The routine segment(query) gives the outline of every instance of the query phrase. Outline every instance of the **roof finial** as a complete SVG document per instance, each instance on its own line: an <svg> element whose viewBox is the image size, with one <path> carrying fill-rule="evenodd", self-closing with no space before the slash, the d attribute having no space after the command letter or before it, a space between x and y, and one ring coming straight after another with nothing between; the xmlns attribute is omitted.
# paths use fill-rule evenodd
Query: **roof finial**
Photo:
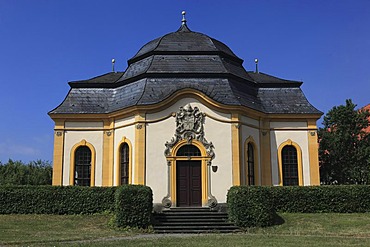
<svg viewBox="0 0 370 247"><path fill-rule="evenodd" d="M255 73L259 73L258 70L258 60L256 57L255 60L254 59L256 68L255 70Z"/></svg>
<svg viewBox="0 0 370 247"><path fill-rule="evenodd" d="M182 21L182 25L186 25L186 21L187 22L185 18L186 12L187 11L182 11L182 17L183 15Z"/></svg>
<svg viewBox="0 0 370 247"><path fill-rule="evenodd" d="M112 64L112 72L115 72L115 59L114 58L111 60Z"/></svg>

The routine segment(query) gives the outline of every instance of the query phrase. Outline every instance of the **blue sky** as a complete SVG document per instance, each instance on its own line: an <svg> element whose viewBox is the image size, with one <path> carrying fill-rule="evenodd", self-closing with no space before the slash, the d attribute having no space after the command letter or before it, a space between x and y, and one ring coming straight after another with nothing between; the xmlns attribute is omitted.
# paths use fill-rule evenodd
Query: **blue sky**
<svg viewBox="0 0 370 247"><path fill-rule="evenodd" d="M116 58L116 69L122 71L126 69L127 61L148 41L178 29L181 23L181 11L186 9L188 25L191 30L204 33L225 43L244 61L244 67L248 70L254 70L254 58L259 58L259 71L282 78L303 81L303 91L312 104L325 113L334 106L346 103L345 99L351 98L359 107L370 103L370 1L330 0L257 0L253 1L243 0L204 0L200 1L190 0L145 1L95 0L0 0L0 161L5 162L9 159L28 161L39 159L52 161L53 148L53 131L54 123L46 113L61 103L69 90L68 81L87 79L111 71L111 59Z"/></svg>

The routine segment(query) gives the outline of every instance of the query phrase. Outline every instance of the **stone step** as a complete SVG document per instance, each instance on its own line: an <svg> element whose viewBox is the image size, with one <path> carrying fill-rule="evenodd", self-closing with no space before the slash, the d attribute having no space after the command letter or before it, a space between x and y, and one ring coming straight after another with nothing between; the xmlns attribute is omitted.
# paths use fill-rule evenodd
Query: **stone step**
<svg viewBox="0 0 370 247"><path fill-rule="evenodd" d="M179 218L175 217L169 218L165 217L161 217L159 218L154 218L154 221L157 222L228 222L228 219L226 218L219 218L201 217L193 218L181 217Z"/></svg>
<svg viewBox="0 0 370 247"><path fill-rule="evenodd" d="M213 211L208 208L179 208L177 207L162 211L162 213L157 213L153 215L153 228L156 233L210 233L214 232L223 233L229 233L239 231L239 228L232 223L228 221L228 214L224 212Z"/></svg>
<svg viewBox="0 0 370 247"><path fill-rule="evenodd" d="M227 213L222 212L206 211L174 211L170 210L172 211L164 211L161 213L157 213L157 215L191 215L226 215L227 217Z"/></svg>
<svg viewBox="0 0 370 247"><path fill-rule="evenodd" d="M207 219L208 218L227 219L228 217L228 215L220 214L156 214L155 213L154 218L161 219L171 219L180 218L178 219L185 218L199 218L199 219L203 218Z"/></svg>
<svg viewBox="0 0 370 247"><path fill-rule="evenodd" d="M163 229L174 229L178 230L185 229L194 229L192 230L199 229L237 229L239 228L233 225L218 225L214 226L210 225L180 225L162 226L157 225L153 227L155 231L157 228L158 230Z"/></svg>
<svg viewBox="0 0 370 247"><path fill-rule="evenodd" d="M193 211L200 212L207 212L211 211L211 209L207 207L174 207L176 208L166 209L162 212L179 212L183 211L188 212L195 212Z"/></svg>
<svg viewBox="0 0 370 247"><path fill-rule="evenodd" d="M222 232L235 232L239 230L240 229L235 226L155 226L153 228L156 233L163 232L174 232L172 233L179 232Z"/></svg>
<svg viewBox="0 0 370 247"><path fill-rule="evenodd" d="M213 221L208 222L200 221L195 221L191 222L189 221L187 222L160 222L156 223L156 226L214 226L212 227L221 226L234 226L233 223L220 221L216 222L211 222Z"/></svg>
<svg viewBox="0 0 370 247"><path fill-rule="evenodd" d="M216 233L214 234L223 233L236 233L241 231L239 229L231 230L206 230L208 229L203 230L195 229L197 230L185 229L177 230L171 229L167 229L163 230L155 230L155 233L162 234L179 234L177 233L186 234L205 234Z"/></svg>

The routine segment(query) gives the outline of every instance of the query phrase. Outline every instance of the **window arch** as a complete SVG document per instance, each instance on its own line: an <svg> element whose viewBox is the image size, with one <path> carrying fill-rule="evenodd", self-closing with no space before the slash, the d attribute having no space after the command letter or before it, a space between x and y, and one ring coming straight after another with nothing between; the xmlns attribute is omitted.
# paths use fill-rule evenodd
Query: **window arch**
<svg viewBox="0 0 370 247"><path fill-rule="evenodd" d="M192 156L201 156L201 152L198 147L195 147L197 146L186 144L188 145L184 145L179 148L176 154L178 156L187 156L185 157Z"/></svg>
<svg viewBox="0 0 370 247"><path fill-rule="evenodd" d="M241 169L242 174L242 178L243 184L248 185L257 185L258 183L259 176L258 157L258 153L257 146L252 136L249 136L244 143L244 163L242 171Z"/></svg>
<svg viewBox="0 0 370 247"><path fill-rule="evenodd" d="M121 185L125 184L129 184L129 147L127 143L125 142L120 145L120 183Z"/></svg>
<svg viewBox="0 0 370 247"><path fill-rule="evenodd" d="M132 182L132 145L129 139L128 139L124 136L118 146L118 148L116 158L116 170L115 168L116 185L131 184Z"/></svg>
<svg viewBox="0 0 370 247"><path fill-rule="evenodd" d="M247 158L248 176L248 185L255 185L255 173L254 164L255 166L254 159L254 148L251 142L249 142L247 146Z"/></svg>
<svg viewBox="0 0 370 247"><path fill-rule="evenodd" d="M74 145L71 150L70 173L70 185L85 186L95 186L95 158L96 154L95 149L92 144L88 143L86 140L82 140L82 141Z"/></svg>
<svg viewBox="0 0 370 247"><path fill-rule="evenodd" d="M282 143L279 147L278 151L279 173L279 185L284 186L303 185L303 175L302 156L302 152L300 146L296 143L290 140L285 141L287 142Z"/></svg>
<svg viewBox="0 0 370 247"><path fill-rule="evenodd" d="M298 179L298 166L297 151L295 147L291 145L286 145L282 150L282 169L283 185L286 186L298 185L299 184Z"/></svg>
<svg viewBox="0 0 370 247"><path fill-rule="evenodd" d="M85 186L90 186L91 180L91 150L86 146L81 146L76 149L75 154L75 160L74 164L75 168L74 175L74 185Z"/></svg>

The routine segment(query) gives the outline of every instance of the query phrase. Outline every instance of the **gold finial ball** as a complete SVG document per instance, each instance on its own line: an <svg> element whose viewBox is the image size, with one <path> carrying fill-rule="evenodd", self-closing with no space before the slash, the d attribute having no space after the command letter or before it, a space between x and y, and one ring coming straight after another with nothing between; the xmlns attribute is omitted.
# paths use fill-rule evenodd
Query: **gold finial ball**
<svg viewBox="0 0 370 247"><path fill-rule="evenodd" d="M256 64L257 62L258 64L258 59L257 58L254 60Z"/></svg>
<svg viewBox="0 0 370 247"><path fill-rule="evenodd" d="M186 11L182 11L182 15L185 15L186 13Z"/></svg>

